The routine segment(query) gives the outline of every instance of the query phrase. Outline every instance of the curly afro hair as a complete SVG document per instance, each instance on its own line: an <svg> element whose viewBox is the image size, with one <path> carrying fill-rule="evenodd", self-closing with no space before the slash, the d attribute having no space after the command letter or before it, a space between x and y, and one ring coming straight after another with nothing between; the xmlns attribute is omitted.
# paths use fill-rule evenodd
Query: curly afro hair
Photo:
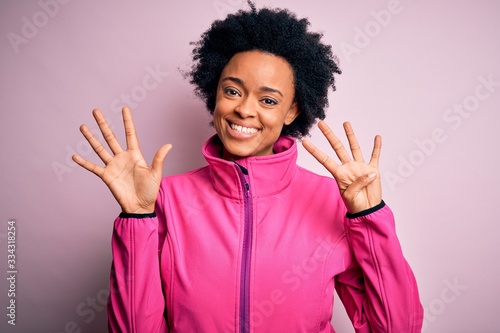
<svg viewBox="0 0 500 333"><path fill-rule="evenodd" d="M342 74L337 65L338 60L332 53L330 45L326 45L321 42L322 34L308 31L309 21L305 18L298 20L295 14L285 9L271 9L265 8L258 10L252 2L248 1L251 10L247 11L241 10L234 14L230 14L223 20L215 20L209 29L203 33L200 40L192 43L194 47L192 52L193 66L187 74L195 88L195 92L205 103L212 116L215 108L218 81L224 67L236 53L253 50L269 53L284 58L291 65L294 74L295 100L298 104L300 112L297 118L289 125L284 126L281 134L299 138L308 135L310 129L316 120L325 118L325 109L328 105L328 88L335 90L334 73Z"/></svg>

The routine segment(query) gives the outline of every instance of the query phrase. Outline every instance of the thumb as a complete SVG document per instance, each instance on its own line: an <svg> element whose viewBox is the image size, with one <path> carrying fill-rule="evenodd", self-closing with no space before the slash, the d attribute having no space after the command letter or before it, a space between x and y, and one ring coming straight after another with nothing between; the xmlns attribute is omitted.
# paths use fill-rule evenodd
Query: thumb
<svg viewBox="0 0 500 333"><path fill-rule="evenodd" d="M347 199L354 199L357 195L360 192L367 186L375 180L377 176L377 172L370 172L370 173L363 175L359 177L352 183L347 188L344 193L344 197Z"/></svg>
<svg viewBox="0 0 500 333"><path fill-rule="evenodd" d="M171 144L165 144L157 151L153 159L152 164L152 172L161 176L163 166L166 156L170 150L171 150L172 146Z"/></svg>

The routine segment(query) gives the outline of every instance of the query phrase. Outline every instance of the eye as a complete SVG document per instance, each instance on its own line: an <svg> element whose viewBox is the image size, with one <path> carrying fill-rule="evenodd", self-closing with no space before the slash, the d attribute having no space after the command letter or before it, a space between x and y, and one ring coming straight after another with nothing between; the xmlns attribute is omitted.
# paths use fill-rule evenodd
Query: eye
<svg viewBox="0 0 500 333"><path fill-rule="evenodd" d="M270 106L278 104L274 99L270 98L265 98L261 100L263 103Z"/></svg>
<svg viewBox="0 0 500 333"><path fill-rule="evenodd" d="M240 95L239 91L233 88L229 87L225 88L223 89L225 90L223 90L226 95L235 96L240 96Z"/></svg>

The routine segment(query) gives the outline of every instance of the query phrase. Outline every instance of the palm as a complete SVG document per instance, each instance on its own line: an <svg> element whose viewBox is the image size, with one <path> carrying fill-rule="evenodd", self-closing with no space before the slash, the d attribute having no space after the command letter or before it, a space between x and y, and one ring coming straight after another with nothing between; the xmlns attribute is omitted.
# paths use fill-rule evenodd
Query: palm
<svg viewBox="0 0 500 333"><path fill-rule="evenodd" d="M319 127L333 148L341 163L339 165L309 142L305 140L303 142L304 146L319 162L323 164L336 180L343 199L349 212L354 213L373 207L381 202L381 185L378 167L378 160L381 148L381 139L379 135L375 137L374 147L369 164L364 161L360 148L350 124L345 122L344 127L349 143L353 159L351 158L340 141L324 122L320 122Z"/></svg>
<svg viewBox="0 0 500 333"><path fill-rule="evenodd" d="M122 207L131 207L136 203L141 207L145 208L154 204L156 198L155 191L159 186L159 180L155 179L149 168L140 154L127 152L124 152L117 155L108 163L102 176L102 179L110 189L116 199Z"/></svg>
<svg viewBox="0 0 500 333"><path fill-rule="evenodd" d="M353 202L348 206L357 207L365 207L369 208L381 202L380 201L377 196L371 194L377 191L377 186L378 188L377 180L367 185L367 186L350 198L347 198L345 194L351 184L355 183L358 178L373 172L377 173L377 169L372 167L368 164L361 162L352 161L341 165L337 169L335 178L336 180L344 200L349 200Z"/></svg>
<svg viewBox="0 0 500 333"><path fill-rule="evenodd" d="M164 159L171 146L165 145L156 153L151 168L147 165L140 150L133 122L129 110L124 107L123 116L127 141L127 149L123 150L99 110L94 110L94 116L105 139L112 152L112 157L84 124L81 128L81 131L97 154L105 164L105 167L101 167L76 155L73 158L76 163L100 177L109 188L124 212L133 213L153 212L161 179L161 171Z"/></svg>

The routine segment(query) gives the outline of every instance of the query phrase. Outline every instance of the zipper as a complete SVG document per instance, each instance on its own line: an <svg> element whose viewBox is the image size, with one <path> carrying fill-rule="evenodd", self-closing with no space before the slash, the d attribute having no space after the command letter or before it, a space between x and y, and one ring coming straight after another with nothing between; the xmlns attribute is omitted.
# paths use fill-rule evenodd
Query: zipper
<svg viewBox="0 0 500 333"><path fill-rule="evenodd" d="M244 196L244 229L241 266L240 285L240 295L239 318L239 333L250 333L250 275L251 261L252 239L252 205L250 187L248 179L248 170L239 164L235 163L238 171Z"/></svg>

